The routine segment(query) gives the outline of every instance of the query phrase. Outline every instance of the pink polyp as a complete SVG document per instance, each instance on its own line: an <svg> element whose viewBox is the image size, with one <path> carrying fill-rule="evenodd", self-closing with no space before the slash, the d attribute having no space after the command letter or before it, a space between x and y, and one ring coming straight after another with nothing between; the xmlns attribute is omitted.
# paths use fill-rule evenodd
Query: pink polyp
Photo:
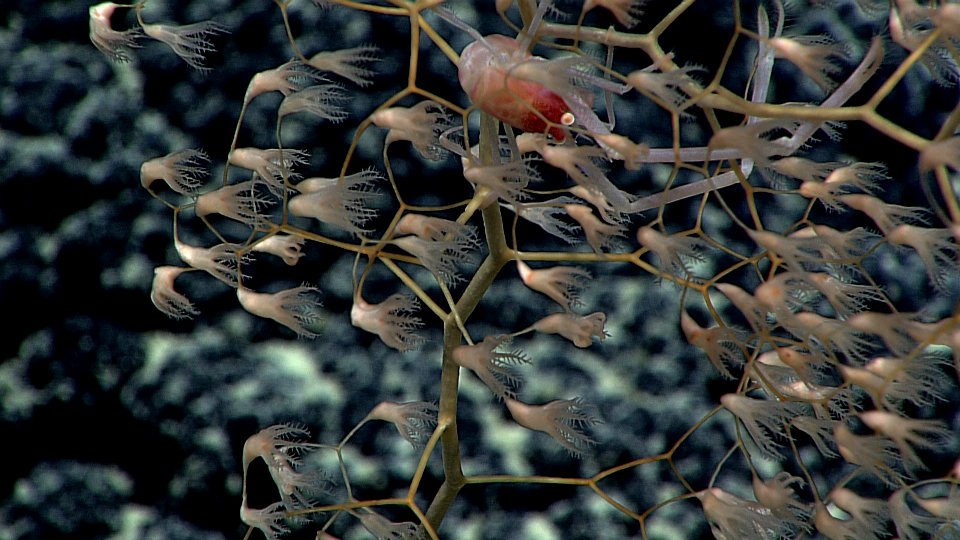
<svg viewBox="0 0 960 540"><path fill-rule="evenodd" d="M543 85L511 76L509 71L519 63L537 59L521 48L518 41L510 37L495 34L469 44L462 52L459 70L459 79L463 89L478 108L507 124L527 132L540 133L549 132L556 140L561 141L565 139L565 131L557 125L550 126L547 121L556 124L563 124L564 115L570 115L570 108L563 98Z"/></svg>

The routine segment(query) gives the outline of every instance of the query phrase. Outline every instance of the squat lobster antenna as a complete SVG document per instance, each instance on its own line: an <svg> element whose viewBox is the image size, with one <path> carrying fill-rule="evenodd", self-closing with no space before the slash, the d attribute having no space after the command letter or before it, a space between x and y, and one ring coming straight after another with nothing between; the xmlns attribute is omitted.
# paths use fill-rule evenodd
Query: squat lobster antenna
<svg viewBox="0 0 960 540"><path fill-rule="evenodd" d="M553 9L553 0L541 0L535 13L529 24L523 30L519 40L521 45L521 50L530 50L532 47L532 43L538 32L540 26L547 11Z"/></svg>
<svg viewBox="0 0 960 540"><path fill-rule="evenodd" d="M553 0L541 0L532 20L528 26L522 32L522 36L518 36L521 46L520 50L529 50L536 35L545 14L548 10L553 9ZM457 16L451 9L444 6L437 6L432 9L439 17L456 28L465 32L476 41L483 43L490 48L489 44L480 33Z"/></svg>
<svg viewBox="0 0 960 540"><path fill-rule="evenodd" d="M479 32L457 16L452 9L442 5L432 8L433 12L437 14L441 19L460 30L464 31L474 40L486 43L483 36Z"/></svg>

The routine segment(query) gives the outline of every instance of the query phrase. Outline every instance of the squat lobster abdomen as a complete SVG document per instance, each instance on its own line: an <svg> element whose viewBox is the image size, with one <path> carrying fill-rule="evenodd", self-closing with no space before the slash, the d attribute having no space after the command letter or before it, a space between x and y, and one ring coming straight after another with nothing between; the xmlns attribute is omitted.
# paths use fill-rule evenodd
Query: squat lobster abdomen
<svg viewBox="0 0 960 540"><path fill-rule="evenodd" d="M478 108L511 126L532 133L548 133L560 142L566 138L565 130L548 122L565 126L573 124L574 118L566 101L559 95L542 84L518 78L511 74L512 69L523 62L542 60L520 48L520 42L507 36L494 34L469 44L462 52L459 70L459 79L463 89Z"/></svg>

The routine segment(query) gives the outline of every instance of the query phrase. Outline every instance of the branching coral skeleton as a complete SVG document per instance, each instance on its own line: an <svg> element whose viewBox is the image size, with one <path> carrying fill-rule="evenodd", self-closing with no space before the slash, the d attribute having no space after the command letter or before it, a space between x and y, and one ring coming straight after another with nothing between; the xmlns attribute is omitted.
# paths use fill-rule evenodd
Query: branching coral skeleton
<svg viewBox="0 0 960 540"><path fill-rule="evenodd" d="M799 12L774 0L775 24L764 6L710 22L733 21L721 59L702 65L665 48L697 11L692 0L648 7L634 0L590 0L564 22L553 0L491 1L510 34L483 35L456 16L449 2L317 0L310 6L277 1L292 53L275 67L250 74L229 148L211 160L225 162L221 185L204 186L208 155L198 149L177 151L143 162L140 185L174 211L173 246L185 267L162 264L155 269L151 297L158 310L175 319L195 318L201 309L173 286L213 276L247 313L285 326L304 339L320 334L319 285L260 287L261 266L302 266L336 251L353 260L348 332L379 340L371 349L422 363L420 351L437 351L438 396L379 396L337 446L308 442L306 428L282 423L256 433L244 445L241 520L272 540L315 515L331 515L317 538L351 520L379 537L436 537L461 488L474 484L544 483L588 488L646 537L653 512L679 501L697 500L716 538L824 536L866 539L885 535L894 526L903 538L937 535L955 513L956 482L941 470L926 471L926 456L952 446L948 423L924 416L954 396L944 388L948 368L960 366L960 324L955 305L960 213L953 174L960 169L956 111L940 115L935 133L920 136L881 114L916 66L926 66L939 82L957 81L959 7L858 0L859 13L889 26L892 43L873 37L857 65L847 35L810 34L811 28L784 28ZM623 319L640 309L645 327L664 317L688 342L668 346L672 372L691 360L678 351L695 350L703 362L686 378L721 377L718 405L660 450L634 456L643 445L593 452L633 424L604 427L600 412L628 418L647 392L633 369L654 377L666 354L632 354L598 368L594 352L636 340ZM548 442L601 468L554 476L499 476L464 467L458 406L468 399L494 423L505 423L536 445ZM90 39L109 59L124 63L147 37L164 42L189 65L213 75L206 58L226 28L211 20L182 26L146 24L137 4L102 3L90 9ZM389 422L419 456L404 495L361 501L351 484L354 436L375 421ZM309 29L290 22L302 11L330 4L410 27L409 62L395 62L398 48L376 44L307 52ZM874 158L839 155L842 122L856 122L916 155L915 178ZM606 490L610 476L628 485L642 465L660 463L682 488L643 511ZM709 481L693 478L679 458L715 423L732 427ZM900 307L902 293L885 257L891 253L919 263L933 292L925 311ZM659 306L639 306L611 279L628 268L683 290ZM342 157L293 148L294 121L345 131L353 138ZM319 450L334 452L347 495L321 505L323 477L310 474L302 457ZM269 105L263 94L276 94L274 142L250 147L248 108ZM265 462L280 501L251 509L246 477L257 457ZM531 364L521 342L538 339L567 351L556 357L577 369L553 378L548 357ZM644 130L624 108L642 103L668 118L667 138ZM364 110L354 87L382 91L380 73L400 66L401 85ZM474 313L504 283L503 317L478 323ZM919 183L930 205L901 204L900 190ZM126 8L136 11L137 27L115 31L110 18ZM425 82L423 70L439 66L460 89ZM560 398L557 383L590 390L592 402ZM858 495L859 482L874 484L887 499ZM422 387L403 371L402 394L416 394ZM881 73L879 67L898 46L906 56ZM813 92L811 103L770 101ZM442 473L435 494L424 478ZM464 189L455 201L440 185ZM268 255L253 268L252 251ZM199 229L179 230L192 217ZM823 15L822 26L843 25ZM427 339L442 327L443 340ZM733 64L748 59L741 75Z"/></svg>

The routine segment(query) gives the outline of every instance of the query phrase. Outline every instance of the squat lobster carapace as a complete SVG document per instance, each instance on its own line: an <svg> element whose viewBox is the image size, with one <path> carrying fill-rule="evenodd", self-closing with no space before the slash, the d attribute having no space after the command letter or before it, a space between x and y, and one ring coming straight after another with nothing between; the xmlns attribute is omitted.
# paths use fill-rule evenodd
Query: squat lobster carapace
<svg viewBox="0 0 960 540"><path fill-rule="evenodd" d="M471 43L461 53L459 69L459 79L463 89L478 108L509 125L527 132L538 133L547 132L560 142L566 138L566 131L560 127L572 125L575 119L570 107L562 97L542 84L514 76L511 72L520 63L539 60L523 48L521 41L502 35L496 34L487 36Z"/></svg>

